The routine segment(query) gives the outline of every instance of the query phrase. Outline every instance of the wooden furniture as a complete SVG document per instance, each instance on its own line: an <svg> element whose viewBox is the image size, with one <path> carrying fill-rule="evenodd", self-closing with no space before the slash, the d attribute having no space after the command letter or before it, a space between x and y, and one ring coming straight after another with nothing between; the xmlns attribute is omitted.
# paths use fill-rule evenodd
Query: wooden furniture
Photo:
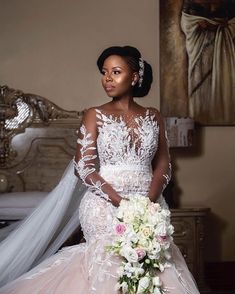
<svg viewBox="0 0 235 294"><path fill-rule="evenodd" d="M174 241L181 251L185 259L188 266L196 281L201 293L210 293L205 283L204 278L204 242L205 236L204 232L205 220L207 215L209 211L209 208L183 208L179 209L171 209L172 214L171 217L172 223L175 229L174 236Z"/></svg>
<svg viewBox="0 0 235 294"><path fill-rule="evenodd" d="M38 95L24 93L19 90L12 89L7 86L0 86L0 230L0 239L4 237L3 228L18 220L25 218L33 208L37 206L50 190L56 186L69 162L74 156L76 147L77 133L83 115L83 111L68 111L61 108L47 99Z"/></svg>
<svg viewBox="0 0 235 294"><path fill-rule="evenodd" d="M67 164L71 160L75 153L77 134L77 130L80 124L83 112L79 111L67 111L62 109L58 106L47 99L34 94L26 94L19 90L15 90L5 86L0 86L0 193L12 192L35 191L50 191L58 182L64 171Z"/></svg>

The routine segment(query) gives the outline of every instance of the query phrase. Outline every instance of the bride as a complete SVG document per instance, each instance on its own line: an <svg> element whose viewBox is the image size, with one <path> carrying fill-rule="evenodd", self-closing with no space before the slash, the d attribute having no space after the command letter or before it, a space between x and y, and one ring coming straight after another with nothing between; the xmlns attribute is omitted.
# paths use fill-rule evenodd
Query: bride
<svg viewBox="0 0 235 294"><path fill-rule="evenodd" d="M123 198L127 199L135 195L148 196L152 202L159 202L161 206L166 206L161 194L171 177L171 168L163 119L158 111L153 108L145 108L134 102L133 97L143 97L148 94L152 81L152 73L151 66L141 58L139 51L135 48L128 46L124 47L111 47L103 51L98 59L97 64L102 76L102 84L106 93L113 100L98 107L90 108L85 114L80 129L75 159L69 166L57 187L53 190L37 209L14 231L0 245L0 272L1 294L14 293L21 294L34 293L62 293L81 294L100 293L105 294L118 292L115 287L118 278L117 270L122 260L105 250L106 246L112 243L112 222L116 209ZM172 258L171 266L159 274L167 293L181 294L188 293L199 293L192 277L178 248L172 242L171 246ZM66 238L80 222L86 242L70 247L66 247L54 254Z"/></svg>

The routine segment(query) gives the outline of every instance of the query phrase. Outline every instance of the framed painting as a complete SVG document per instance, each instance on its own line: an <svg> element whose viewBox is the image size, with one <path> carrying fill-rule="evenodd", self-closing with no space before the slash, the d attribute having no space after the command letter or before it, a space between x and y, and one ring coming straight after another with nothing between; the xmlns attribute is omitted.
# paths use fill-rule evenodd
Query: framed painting
<svg viewBox="0 0 235 294"><path fill-rule="evenodd" d="M185 117L193 118L195 122L204 125L235 125L235 0L160 0L160 82L161 102L160 100L161 111L164 116Z"/></svg>

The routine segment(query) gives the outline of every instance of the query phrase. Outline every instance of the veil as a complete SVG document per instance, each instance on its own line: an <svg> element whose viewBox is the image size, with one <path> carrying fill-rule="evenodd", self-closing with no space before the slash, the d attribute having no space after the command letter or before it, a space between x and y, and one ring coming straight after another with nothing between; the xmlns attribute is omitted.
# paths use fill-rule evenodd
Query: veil
<svg viewBox="0 0 235 294"><path fill-rule="evenodd" d="M87 188L82 183L74 174L73 162L71 161L65 171L59 183L45 198L36 209L13 230L6 239L4 239L0 244L0 287L15 279L36 265L49 256L55 253L66 240L79 225L79 216L78 211L81 200Z"/></svg>

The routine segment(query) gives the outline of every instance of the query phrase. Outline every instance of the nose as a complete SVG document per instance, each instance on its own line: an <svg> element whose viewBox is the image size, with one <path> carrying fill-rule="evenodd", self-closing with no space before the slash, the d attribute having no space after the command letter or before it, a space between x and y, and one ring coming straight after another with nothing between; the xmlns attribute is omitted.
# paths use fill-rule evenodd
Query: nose
<svg viewBox="0 0 235 294"><path fill-rule="evenodd" d="M105 82L112 81L112 77L109 75L107 75L105 79L107 81Z"/></svg>

